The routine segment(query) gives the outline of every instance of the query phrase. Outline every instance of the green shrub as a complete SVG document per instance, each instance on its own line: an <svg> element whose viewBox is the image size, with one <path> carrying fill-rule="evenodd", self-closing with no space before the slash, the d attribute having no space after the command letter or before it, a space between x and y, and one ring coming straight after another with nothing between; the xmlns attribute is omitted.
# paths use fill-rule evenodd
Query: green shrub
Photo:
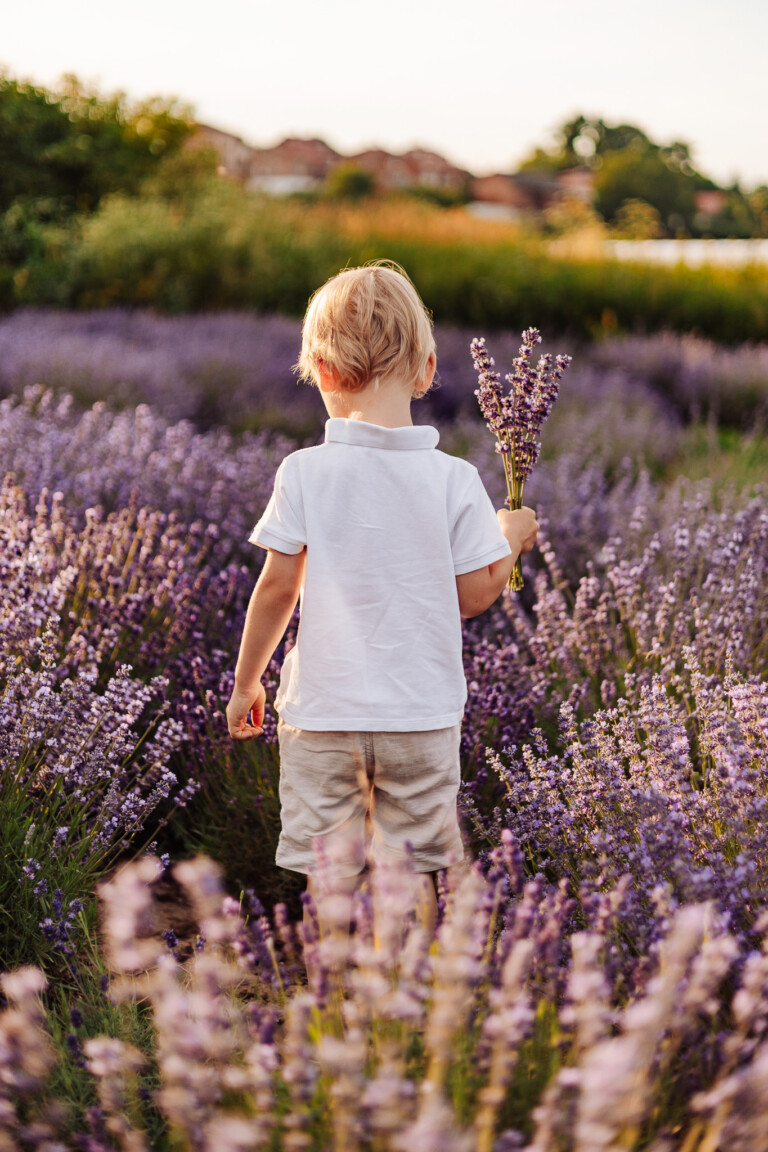
<svg viewBox="0 0 768 1152"><path fill-rule="evenodd" d="M152 305L170 313L241 307L301 315L314 288L341 268L384 256L403 263L437 320L482 329L521 329L534 318L540 327L590 338L618 332L646 332L663 328L686 332L697 331L724 342L768 339L768 275L761 269L664 268L597 258L571 259L551 254L542 241L499 227L483 230L468 218L463 226L457 210L401 205L388 219L354 205L321 203L315 205L248 194L237 186L212 178L201 179L196 193L180 200L163 194L132 198L119 194L107 199L99 211L74 229L48 228L45 254L15 274L10 282L1 274L6 300L96 308L119 304Z"/></svg>

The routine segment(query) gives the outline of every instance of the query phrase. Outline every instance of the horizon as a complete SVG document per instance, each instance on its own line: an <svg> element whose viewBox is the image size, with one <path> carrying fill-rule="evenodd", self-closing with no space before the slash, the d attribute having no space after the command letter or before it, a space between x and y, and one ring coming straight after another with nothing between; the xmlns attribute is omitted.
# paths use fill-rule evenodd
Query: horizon
<svg viewBox="0 0 768 1152"><path fill-rule="evenodd" d="M486 171L471 169L445 152L424 143L413 143L400 149L392 149L379 142L370 142L347 152L336 146L328 136L317 135L313 136L284 135L267 144L254 143L241 133L229 131L216 124L196 119L195 124L200 127L205 127L231 135L255 150L271 150L289 141L298 141L304 143L318 142L337 152L342 160L350 159L370 151L382 151L393 156L401 156L420 150L440 157L459 169L466 171L471 177L481 177L493 175L517 175L520 169L514 165L505 171L500 168L490 168ZM768 187L768 180L749 185L737 178L736 182L748 192L760 187ZM588 119L601 119L611 127L618 127L618 122L614 124L596 114ZM701 176L713 178L706 171L702 171L696 163L694 155L694 166ZM539 144L534 144L528 153L522 156L519 163L523 163ZM650 139L653 144L662 145L671 142ZM591 170L592 166L586 161L578 166ZM724 190L728 190L728 184L719 184ZM644 131L641 125L632 125Z"/></svg>
<svg viewBox="0 0 768 1152"><path fill-rule="evenodd" d="M361 9L350 0L329 0L321 11L309 0L273 9L244 0L220 0L214 19L199 0L167 0L161 8L147 0L135 0L117 37L110 12L83 0L71 0L65 9L53 0L41 0L34 6L14 6L5 15L0 63L14 76L50 89L67 72L107 94L121 90L134 102L158 94L191 106L195 119L236 135L254 147L269 147L286 137L319 138L347 156L373 146L400 153L421 146L476 174L511 171L536 147L549 147L554 130L578 113L638 126L658 145L682 140L691 147L695 167L726 188L736 181L749 188L768 183L763 110L768 104L768 76L761 47L768 39L768 6L754 0L647 0L642 13L615 8L611 0L587 0L577 8L567 0L541 0L534 20L521 0L476 0L471 8L454 0L393 0L384 17Z"/></svg>

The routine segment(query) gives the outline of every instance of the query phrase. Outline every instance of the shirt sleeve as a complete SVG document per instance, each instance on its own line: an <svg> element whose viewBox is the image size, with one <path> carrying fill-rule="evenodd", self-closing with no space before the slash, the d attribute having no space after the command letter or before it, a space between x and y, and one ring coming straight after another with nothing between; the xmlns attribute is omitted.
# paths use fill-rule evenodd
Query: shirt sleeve
<svg viewBox="0 0 768 1152"><path fill-rule="evenodd" d="M492 503L477 471L473 466L469 482L463 490L450 532L451 549L453 558L455 575L461 575L481 568L512 553L509 544L502 532Z"/></svg>
<svg viewBox="0 0 768 1152"><path fill-rule="evenodd" d="M302 551L306 544L306 530L298 471L287 467L287 457L280 465L276 473L272 495L263 514L255 526L248 541L265 549L270 548L286 554L296 554Z"/></svg>

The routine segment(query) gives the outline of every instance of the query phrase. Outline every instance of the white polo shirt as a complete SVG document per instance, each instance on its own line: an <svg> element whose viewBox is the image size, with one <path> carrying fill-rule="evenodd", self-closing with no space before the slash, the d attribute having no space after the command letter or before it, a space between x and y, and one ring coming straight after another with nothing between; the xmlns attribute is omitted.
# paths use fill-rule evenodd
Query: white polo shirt
<svg viewBox="0 0 768 1152"><path fill-rule="evenodd" d="M297 641L283 665L275 706L284 722L311 731L424 731L452 726L461 720L466 698L459 605L455 576L483 567L511 552L475 466L435 449L440 434L431 426L405 426L392 429L355 420L328 419L323 444L292 453L280 464L268 506L250 536L250 542L291 555L307 549Z"/></svg>

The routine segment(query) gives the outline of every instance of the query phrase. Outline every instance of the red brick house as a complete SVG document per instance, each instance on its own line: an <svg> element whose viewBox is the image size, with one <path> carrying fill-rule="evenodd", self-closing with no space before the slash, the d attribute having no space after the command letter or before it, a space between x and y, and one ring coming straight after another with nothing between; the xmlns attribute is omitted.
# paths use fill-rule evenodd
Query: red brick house
<svg viewBox="0 0 768 1152"><path fill-rule="evenodd" d="M493 204L507 207L521 212L535 210L537 206L536 200L531 191L519 184L512 175L498 173L480 177L474 177L470 180L469 189L470 195L473 202L483 204Z"/></svg>
<svg viewBox="0 0 768 1152"><path fill-rule="evenodd" d="M274 194L284 194L316 188L322 184L331 170L345 159L322 140L289 138L272 148L253 148L245 184L247 188L264 190Z"/></svg>
<svg viewBox="0 0 768 1152"><path fill-rule="evenodd" d="M206 124L197 123L193 134L186 141L185 146L193 149L212 148L218 155L219 160L218 169L219 174L236 180L245 181L249 171L253 149L239 137Z"/></svg>
<svg viewBox="0 0 768 1152"><path fill-rule="evenodd" d="M496 174L470 179L469 192L478 215L503 215L509 218L524 214L540 213L559 200L575 198L591 204L594 198L594 178L592 172L585 168L575 168L556 172L545 170L526 170L513 174Z"/></svg>
<svg viewBox="0 0 768 1152"><path fill-rule="evenodd" d="M594 175L587 167L569 169L558 172L526 170L515 174L495 174L477 177L451 163L441 155L426 149L413 149L401 154L394 154L378 147L347 156L340 154L320 139L289 138L270 148L256 148L245 144L241 138L200 123L191 141L191 147L200 143L214 148L220 156L219 173L244 183L246 188L282 195L320 188L332 170L342 164L352 165L370 172L378 188L385 191L413 187L423 187L457 191L467 188L479 213L510 216L539 213L560 199L576 197L590 204L594 198Z"/></svg>
<svg viewBox="0 0 768 1152"><path fill-rule="evenodd" d="M415 149L402 154L393 154L381 149L370 149L347 157L345 162L365 170L373 176L376 186L384 191L416 186L456 190L463 188L470 176L468 172L455 166L438 154L427 150Z"/></svg>

